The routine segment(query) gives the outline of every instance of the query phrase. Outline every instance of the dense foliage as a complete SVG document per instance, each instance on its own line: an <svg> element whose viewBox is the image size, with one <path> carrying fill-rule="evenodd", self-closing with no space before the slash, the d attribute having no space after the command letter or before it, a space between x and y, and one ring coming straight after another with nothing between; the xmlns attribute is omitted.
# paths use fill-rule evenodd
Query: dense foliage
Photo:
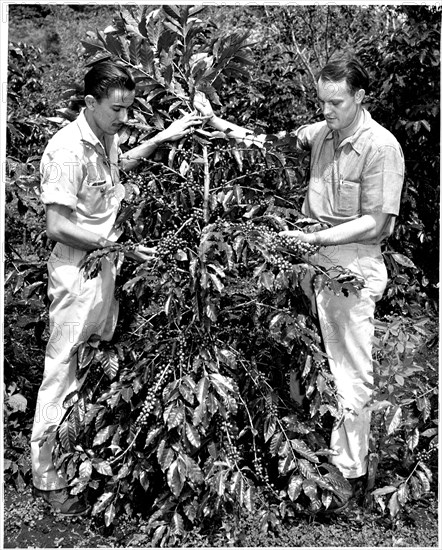
<svg viewBox="0 0 442 550"><path fill-rule="evenodd" d="M344 499L349 485L327 461L330 424L341 416L316 322L303 286L310 277L317 290L326 284L338 293L357 292L362 283L350 272L332 276L311 266L308 257L316 251L277 236L286 224L310 231L319 229L313 220L301 220L299 211L308 171L308 157L294 151L294 139L270 134L264 149L237 143L226 134L203 128L177 143L163 148L134 173L122 174L126 192L118 223L124 231L122 240L111 249L89 254L84 274L94 276L104 254L121 264L118 289L122 310L115 340L109 344L92 338L79 347L79 375L88 374L80 391L67 397L65 418L57 431L57 464L65 466L75 494L88 489L94 498L93 514L109 527L123 515L143 511L153 545L176 545L193 527L220 520L226 512L239 519L242 509L255 512L263 531L301 512L318 513L329 505L332 495ZM255 65L247 33L222 32L206 19L202 8L165 6L157 10L133 7L118 12L111 26L91 34L82 42L88 64L109 57L132 68L137 79L139 93L121 146L131 147L191 109L194 91L203 89L215 103L246 81L252 96L263 81L248 82ZM422 289L420 285L413 320L388 314L378 323L376 349L377 391L373 402L374 420L369 482L372 490L382 464L401 463L402 470L369 495L367 504L377 503L394 518L407 503L419 498L430 488L437 445L437 369L419 365L415 352L431 335L431 324L422 308ZM8 277L10 308L17 314L21 303L28 313L33 298L44 295L44 264L35 256L20 263L11 249ZM41 210L32 191L39 179L11 171L16 183L9 190L9 212L18 207L28 216L37 257L45 250L44 235L31 225ZM26 406L15 390L25 392L26 380L19 379L13 350L7 348L9 385L8 414L12 424ZM123 255L138 242L158 246L156 262L135 267ZM42 340L45 324L42 311L22 324ZM251 133L268 128L262 120L253 120L254 101L249 110L242 104ZM387 311L405 308L397 300L409 298L406 280L400 297L391 292ZM74 87L67 93L71 105L62 113L71 118L82 94ZM22 484L24 476L11 453L8 478ZM398 270L414 265L403 254L389 250ZM301 87L302 77L286 79ZM342 11L333 13L334 25ZM41 143L29 140L38 151Z"/></svg>
<svg viewBox="0 0 442 550"><path fill-rule="evenodd" d="M401 144L406 162L406 177L400 215L394 237L390 242L390 247L407 255L420 269L407 270L397 278L396 285L390 285L388 298L397 297L398 311L414 314L413 306L400 287L405 283L408 295L413 293L419 302L419 292L425 291L431 299L438 300L437 286L439 279L439 270L434 261L439 255L440 166L439 161L440 135L440 102L435 98L440 86L440 57L439 48L440 26L440 14L438 10L422 6L416 9L403 8L393 15L396 24L393 29L385 28L379 36L376 44L367 37L361 39L358 49L361 58L372 67L373 78L377 85L370 98L370 108L374 116L393 132ZM397 263L389 261L390 272L397 273Z"/></svg>

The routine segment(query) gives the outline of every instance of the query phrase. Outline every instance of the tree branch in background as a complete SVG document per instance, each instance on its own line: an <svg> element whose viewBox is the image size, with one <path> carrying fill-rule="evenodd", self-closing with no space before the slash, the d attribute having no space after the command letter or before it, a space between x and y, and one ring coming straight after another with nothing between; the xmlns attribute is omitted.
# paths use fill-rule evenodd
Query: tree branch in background
<svg viewBox="0 0 442 550"><path fill-rule="evenodd" d="M316 78L311 66L305 55L305 49L303 50L302 51L296 39L294 31L292 31L292 41L295 48L295 51L298 56L306 69L312 81L313 86L316 86Z"/></svg>

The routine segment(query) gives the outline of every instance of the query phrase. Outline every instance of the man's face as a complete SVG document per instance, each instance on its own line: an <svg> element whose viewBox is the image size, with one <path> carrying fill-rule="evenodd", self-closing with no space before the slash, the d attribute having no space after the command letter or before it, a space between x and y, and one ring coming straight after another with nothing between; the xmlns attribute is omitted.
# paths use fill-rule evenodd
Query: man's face
<svg viewBox="0 0 442 550"><path fill-rule="evenodd" d="M92 103L91 116L93 125L95 126L94 131L100 138L102 134L113 135L119 131L128 118L128 109L132 104L135 98L135 91L130 91L126 89L113 88L109 90L108 96L98 100L95 99Z"/></svg>
<svg viewBox="0 0 442 550"><path fill-rule="evenodd" d="M361 104L364 94L361 90L352 95L345 80L334 82L319 79L317 86L317 94L319 105L329 128L333 130L341 130L350 125L353 121Z"/></svg>

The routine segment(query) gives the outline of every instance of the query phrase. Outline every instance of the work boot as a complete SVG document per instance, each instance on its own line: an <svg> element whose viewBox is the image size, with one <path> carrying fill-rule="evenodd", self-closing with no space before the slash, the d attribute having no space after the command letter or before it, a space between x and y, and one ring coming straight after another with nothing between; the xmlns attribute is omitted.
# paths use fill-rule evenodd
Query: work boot
<svg viewBox="0 0 442 550"><path fill-rule="evenodd" d="M338 514L342 512L347 509L349 505L352 500L359 504L362 500L366 490L367 484L367 475L364 475L357 478L346 479L351 487L351 489L349 493L344 500L340 500L334 495L330 504L325 510L321 510L321 514L325 515Z"/></svg>
<svg viewBox="0 0 442 550"><path fill-rule="evenodd" d="M355 478L348 479L352 487L353 492L352 497L359 505L363 500L366 494L367 488L367 475L365 475Z"/></svg>
<svg viewBox="0 0 442 550"><path fill-rule="evenodd" d="M91 507L87 505L84 496L70 495L69 490L65 488L57 490L42 490L34 487L33 491L34 497L41 498L46 502L51 505L54 510L64 516L81 516L87 514Z"/></svg>

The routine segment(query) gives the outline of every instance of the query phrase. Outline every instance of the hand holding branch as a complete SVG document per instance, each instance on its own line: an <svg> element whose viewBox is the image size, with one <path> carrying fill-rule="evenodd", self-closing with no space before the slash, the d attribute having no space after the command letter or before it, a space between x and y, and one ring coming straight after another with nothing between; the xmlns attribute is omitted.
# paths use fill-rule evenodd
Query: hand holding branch
<svg viewBox="0 0 442 550"><path fill-rule="evenodd" d="M208 117L193 113L185 115L181 118L173 122L164 130L159 133L155 138L163 142L170 141L176 141L190 133L196 126L200 126L203 122L207 121Z"/></svg>
<svg viewBox="0 0 442 550"><path fill-rule="evenodd" d="M317 239L315 233L306 233L302 231L298 230L285 230L278 233L281 235L285 235L289 237L294 238L302 242L305 242L311 244L316 244Z"/></svg>
<svg viewBox="0 0 442 550"><path fill-rule="evenodd" d="M141 263L143 263L147 261L151 261L155 259L156 247L147 247L142 245L138 245L133 251L126 251L127 258L128 257Z"/></svg>
<svg viewBox="0 0 442 550"><path fill-rule="evenodd" d="M213 109L209 100L203 92L197 91L194 97L194 106L201 114L209 119L209 120L214 117L214 113Z"/></svg>

